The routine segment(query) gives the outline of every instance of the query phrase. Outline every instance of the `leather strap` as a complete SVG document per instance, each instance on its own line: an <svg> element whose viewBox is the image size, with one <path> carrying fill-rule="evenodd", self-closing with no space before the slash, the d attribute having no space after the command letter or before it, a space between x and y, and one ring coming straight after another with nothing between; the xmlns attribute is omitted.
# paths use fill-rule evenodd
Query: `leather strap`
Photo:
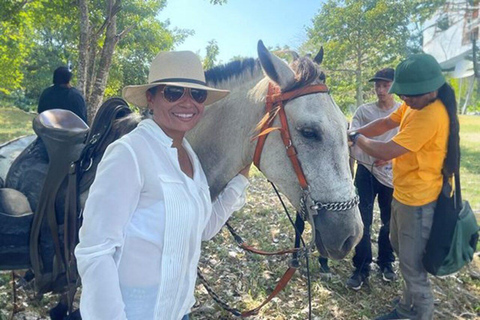
<svg viewBox="0 0 480 320"><path fill-rule="evenodd" d="M279 112L279 116L282 126L281 134L284 145L285 145L287 154L292 164L294 170L297 176L297 178L302 189L308 189L308 184L302 168L298 159L296 149L293 145L289 131L287 119L284 108L281 108Z"/></svg>
<svg viewBox="0 0 480 320"><path fill-rule="evenodd" d="M308 189L308 183L304 174L300 163L297 156L297 152L292 142L288 125L288 121L285 113L284 102L302 96L315 93L329 93L328 87L324 84L320 84L307 86L287 92L281 92L280 88L270 83L267 92L265 109L267 120L266 118L257 137L258 141L255 149L253 161L256 167L261 171L260 166L261 155L267 136L272 130L270 130L275 118L278 114L281 124L281 128L279 128L283 142L286 148L286 151L295 172L300 185L302 189Z"/></svg>
<svg viewBox="0 0 480 320"><path fill-rule="evenodd" d="M248 317L253 315L257 315L261 308L265 305L276 296L279 292L283 290L290 280L297 269L296 267L292 266L290 266L279 281L276 286L272 293L266 298L264 302L255 308L251 310L242 313L240 317Z"/></svg>
<svg viewBox="0 0 480 320"><path fill-rule="evenodd" d="M275 87L270 84L269 83L266 99L265 109L265 113L268 117L261 128L254 154L253 161L254 165L260 170L260 163L261 155L266 139L268 135L267 129L270 128L275 118L277 113L272 113L274 103L272 99L273 95L278 94L279 90L279 87Z"/></svg>
<svg viewBox="0 0 480 320"><path fill-rule="evenodd" d="M266 251L260 250L246 244L247 243L243 243L239 246L243 249L250 252L262 255L269 256L286 254L291 253L295 253L299 251L299 248L295 248L283 250L275 251L269 252L271 251Z"/></svg>
<svg viewBox="0 0 480 320"><path fill-rule="evenodd" d="M245 250L253 253L262 255L266 256L281 255L291 253L297 253L299 250L299 245L294 248L275 251L265 251L258 249L255 248L246 244L246 243L242 238L228 222L225 225L234 238L237 243L238 246Z"/></svg>

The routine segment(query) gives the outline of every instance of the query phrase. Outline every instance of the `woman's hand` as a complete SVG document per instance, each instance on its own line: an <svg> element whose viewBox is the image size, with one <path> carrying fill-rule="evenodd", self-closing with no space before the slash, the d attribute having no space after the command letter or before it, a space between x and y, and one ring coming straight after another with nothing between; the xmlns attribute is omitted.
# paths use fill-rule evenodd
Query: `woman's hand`
<svg viewBox="0 0 480 320"><path fill-rule="evenodd" d="M251 163L249 164L241 170L240 171L239 173L246 177L247 179L249 176L249 172L251 165Z"/></svg>

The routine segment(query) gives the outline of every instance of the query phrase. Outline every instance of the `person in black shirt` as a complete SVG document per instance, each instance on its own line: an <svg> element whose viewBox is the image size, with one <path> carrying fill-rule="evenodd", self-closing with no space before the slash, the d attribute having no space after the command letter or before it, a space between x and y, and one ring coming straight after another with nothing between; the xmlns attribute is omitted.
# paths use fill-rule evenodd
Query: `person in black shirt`
<svg viewBox="0 0 480 320"><path fill-rule="evenodd" d="M37 113L52 109L61 109L70 110L82 119L87 124L87 112L85 100L80 92L75 88L71 86L70 82L72 75L68 68L63 66L58 68L54 71L53 78L53 85L45 89L40 96Z"/></svg>

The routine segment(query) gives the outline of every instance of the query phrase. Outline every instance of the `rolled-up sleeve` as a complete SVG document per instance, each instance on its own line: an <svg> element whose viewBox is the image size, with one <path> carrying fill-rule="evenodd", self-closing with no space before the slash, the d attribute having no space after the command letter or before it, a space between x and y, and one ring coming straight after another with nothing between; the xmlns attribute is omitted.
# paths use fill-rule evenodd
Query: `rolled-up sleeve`
<svg viewBox="0 0 480 320"><path fill-rule="evenodd" d="M141 191L142 181L137 160L130 146L124 143L115 143L108 148L98 167L95 180L90 189L83 215L83 223L79 235L80 241L75 250L79 272L83 285L80 308L83 320L91 320L109 319L114 320L126 319L119 281L116 259L121 254L121 250L124 240L125 229L138 203Z"/></svg>
<svg viewBox="0 0 480 320"><path fill-rule="evenodd" d="M212 214L208 223L202 234L202 240L209 240L221 229L233 212L242 208L246 201L246 189L249 184L249 180L240 173L231 180L213 203L212 206Z"/></svg>

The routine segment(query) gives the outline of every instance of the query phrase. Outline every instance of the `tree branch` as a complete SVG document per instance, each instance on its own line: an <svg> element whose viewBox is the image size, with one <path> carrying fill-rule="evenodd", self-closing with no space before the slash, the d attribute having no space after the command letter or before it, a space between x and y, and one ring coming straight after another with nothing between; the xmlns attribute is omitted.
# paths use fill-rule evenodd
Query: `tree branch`
<svg viewBox="0 0 480 320"><path fill-rule="evenodd" d="M136 24L132 25L130 27L126 28L116 36L118 40L119 41L120 41L133 29L138 25Z"/></svg>

